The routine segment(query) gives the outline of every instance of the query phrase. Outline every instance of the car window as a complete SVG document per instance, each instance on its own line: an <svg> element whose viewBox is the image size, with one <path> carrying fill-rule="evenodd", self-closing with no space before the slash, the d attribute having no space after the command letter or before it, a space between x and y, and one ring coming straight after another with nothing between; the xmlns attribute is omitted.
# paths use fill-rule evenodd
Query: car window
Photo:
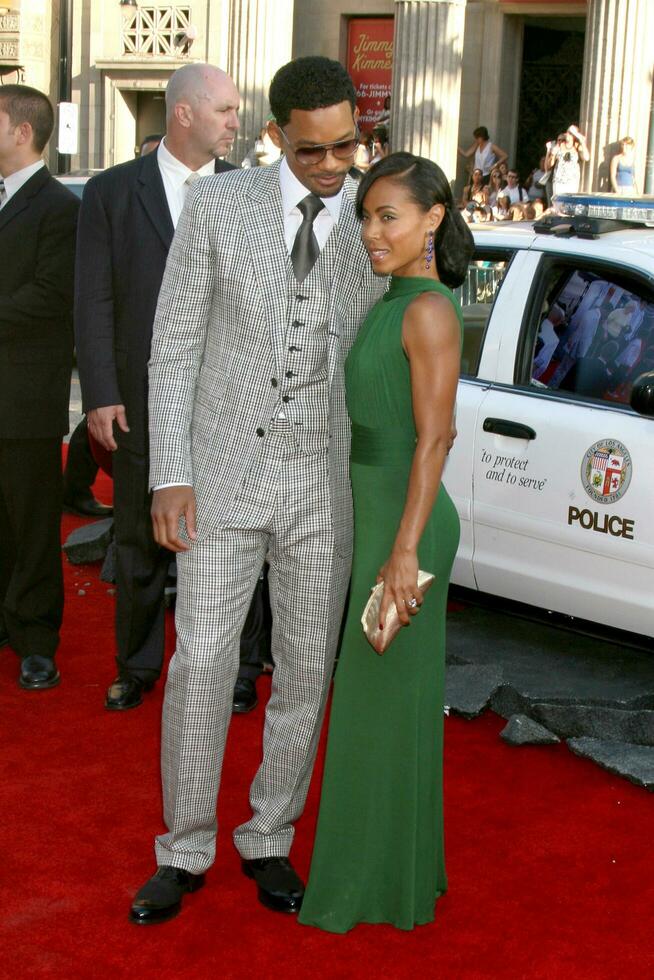
<svg viewBox="0 0 654 980"><path fill-rule="evenodd" d="M530 385L554 391L570 393L583 398L628 404L634 380L643 372L654 368L654 302L638 283L615 278L603 272L580 268L563 267L553 270L551 285L546 293L540 313L531 362Z"/></svg>
<svg viewBox="0 0 654 980"><path fill-rule="evenodd" d="M462 285L454 291L462 307L464 326L464 331L461 362L461 375L475 377L478 370L486 327L489 319L492 306L506 272L513 253L508 251L480 252L476 253L469 265L466 279Z"/></svg>

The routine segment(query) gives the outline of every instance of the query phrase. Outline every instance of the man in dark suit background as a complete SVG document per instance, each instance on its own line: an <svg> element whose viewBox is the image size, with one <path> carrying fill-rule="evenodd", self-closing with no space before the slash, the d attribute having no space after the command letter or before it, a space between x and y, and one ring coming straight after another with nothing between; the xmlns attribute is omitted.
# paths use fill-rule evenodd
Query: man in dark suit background
<svg viewBox="0 0 654 980"><path fill-rule="evenodd" d="M154 152L111 168L91 179L86 186L80 216L76 271L75 334L83 402L91 435L113 453L114 507L117 588L116 629L118 675L106 694L105 706L112 711L137 707L161 672L164 648L164 589L171 553L155 544L151 527L148 473L147 371L154 316L168 251L188 188L199 176L234 169L219 158L228 154L238 128L239 95L229 75L208 64L191 64L173 73L166 89L166 135Z"/></svg>
<svg viewBox="0 0 654 980"><path fill-rule="evenodd" d="M55 660L63 611L63 587L60 540L62 493L61 442L69 427L68 407L72 361L72 311L75 234L79 201L48 173L41 156L55 125L52 105L43 93L24 85L8 85L0 89L0 643L8 642L21 658L20 686L29 690L49 688L60 682Z"/></svg>

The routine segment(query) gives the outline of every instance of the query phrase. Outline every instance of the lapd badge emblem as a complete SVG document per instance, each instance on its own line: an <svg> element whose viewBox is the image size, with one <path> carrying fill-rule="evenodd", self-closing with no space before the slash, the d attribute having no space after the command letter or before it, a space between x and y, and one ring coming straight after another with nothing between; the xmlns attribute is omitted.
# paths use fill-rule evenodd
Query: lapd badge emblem
<svg viewBox="0 0 654 980"><path fill-rule="evenodd" d="M632 473L632 462L628 449L620 442L613 439L604 439L592 445L585 454L581 466L581 481L588 495L596 502L602 504L610 504L619 500L626 492L630 484Z"/></svg>

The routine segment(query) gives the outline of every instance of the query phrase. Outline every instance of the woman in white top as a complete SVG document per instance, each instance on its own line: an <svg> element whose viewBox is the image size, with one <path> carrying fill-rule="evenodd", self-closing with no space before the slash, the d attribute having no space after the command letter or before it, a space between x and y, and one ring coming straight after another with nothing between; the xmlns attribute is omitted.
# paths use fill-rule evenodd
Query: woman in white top
<svg viewBox="0 0 654 980"><path fill-rule="evenodd" d="M580 160L587 162L590 157L585 138L576 127L572 126L564 133L560 134L555 142L549 144L546 160L546 170L552 170L552 191L553 195L564 193L575 193L579 191L581 173Z"/></svg>
<svg viewBox="0 0 654 980"><path fill-rule="evenodd" d="M507 159L508 153L491 142L487 128L481 125L473 131L474 143L466 151L459 147L458 152L467 159L474 155L474 168L482 171L484 183L488 184L492 168Z"/></svg>

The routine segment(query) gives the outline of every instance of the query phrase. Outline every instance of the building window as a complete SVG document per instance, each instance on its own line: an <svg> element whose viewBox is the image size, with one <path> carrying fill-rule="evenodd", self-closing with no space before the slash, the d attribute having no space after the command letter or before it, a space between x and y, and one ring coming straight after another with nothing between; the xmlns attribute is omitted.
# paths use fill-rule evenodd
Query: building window
<svg viewBox="0 0 654 980"><path fill-rule="evenodd" d="M156 56L179 56L179 47L183 47L187 39L187 32L190 26L190 7L138 7L124 24L122 33L123 53Z"/></svg>

